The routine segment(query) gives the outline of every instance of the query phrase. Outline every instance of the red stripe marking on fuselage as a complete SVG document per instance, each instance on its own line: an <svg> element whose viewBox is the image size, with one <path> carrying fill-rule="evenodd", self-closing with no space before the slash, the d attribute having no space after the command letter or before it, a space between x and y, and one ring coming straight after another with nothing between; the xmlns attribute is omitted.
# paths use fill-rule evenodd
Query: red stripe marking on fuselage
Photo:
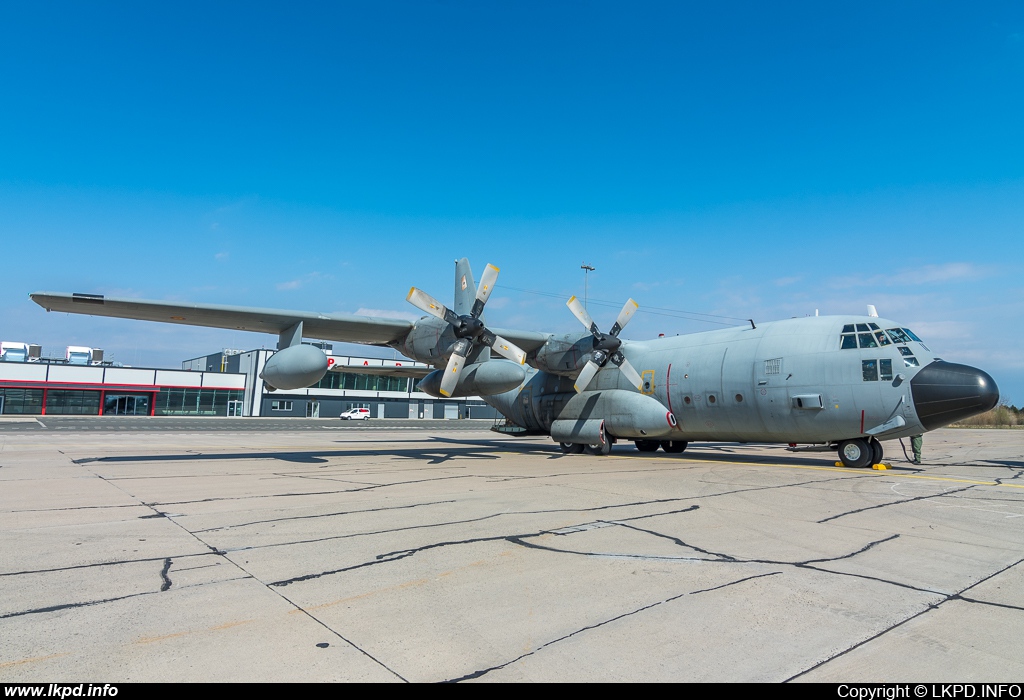
<svg viewBox="0 0 1024 700"><path fill-rule="evenodd" d="M668 407L670 412L672 412L671 397L671 384L670 380L671 368L671 362L668 365L666 376L666 392Z"/></svg>

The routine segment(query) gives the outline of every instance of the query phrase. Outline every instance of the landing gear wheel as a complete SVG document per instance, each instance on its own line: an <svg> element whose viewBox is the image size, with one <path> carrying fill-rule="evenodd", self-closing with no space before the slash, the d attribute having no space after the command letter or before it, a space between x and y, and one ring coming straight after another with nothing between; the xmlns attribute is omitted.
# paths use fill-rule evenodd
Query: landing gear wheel
<svg viewBox="0 0 1024 700"><path fill-rule="evenodd" d="M586 449L591 454L601 456L609 455L611 448L611 441L607 439L603 443L591 445L588 445Z"/></svg>
<svg viewBox="0 0 1024 700"><path fill-rule="evenodd" d="M884 454L882 444L876 439L872 437L870 444L872 451L872 465L881 464Z"/></svg>
<svg viewBox="0 0 1024 700"><path fill-rule="evenodd" d="M643 452L653 452L657 451L661 443L656 440L635 440L634 442L638 451Z"/></svg>
<svg viewBox="0 0 1024 700"><path fill-rule="evenodd" d="M688 444L686 441L674 440L667 440L665 441L661 441L661 448L667 453L682 453L686 448Z"/></svg>
<svg viewBox="0 0 1024 700"><path fill-rule="evenodd" d="M840 442L838 451L840 459L844 465L849 468L863 468L871 465L874 451L868 441L859 438Z"/></svg>
<svg viewBox="0 0 1024 700"><path fill-rule="evenodd" d="M569 443L561 442L560 445L562 452L566 454L581 454L584 450L584 445L576 443Z"/></svg>

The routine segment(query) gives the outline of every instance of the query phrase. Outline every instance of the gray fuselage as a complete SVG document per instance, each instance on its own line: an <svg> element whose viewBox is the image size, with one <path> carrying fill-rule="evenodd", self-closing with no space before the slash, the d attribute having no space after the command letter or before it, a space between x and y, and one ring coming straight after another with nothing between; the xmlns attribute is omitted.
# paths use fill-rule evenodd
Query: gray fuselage
<svg viewBox="0 0 1024 700"><path fill-rule="evenodd" d="M913 340L870 347L841 348L843 329L871 324L883 330L900 328L897 323L874 317L834 316L798 318L745 327L643 341L627 341L621 349L644 380L640 393L651 398L674 415L677 423L668 437L679 440L796 443L826 443L872 434L883 440L919 434L936 426L925 427L917 413L911 383L915 376L937 359L923 343ZM571 372L557 374L532 368L520 388L484 399L515 424L533 431L549 432L575 396ZM604 367L582 396L615 390L636 391L613 366Z"/></svg>

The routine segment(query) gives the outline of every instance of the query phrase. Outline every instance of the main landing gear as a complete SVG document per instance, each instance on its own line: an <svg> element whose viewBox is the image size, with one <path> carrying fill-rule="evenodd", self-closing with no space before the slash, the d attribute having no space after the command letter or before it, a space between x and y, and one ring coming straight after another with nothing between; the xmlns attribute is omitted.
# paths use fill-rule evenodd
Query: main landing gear
<svg viewBox="0 0 1024 700"><path fill-rule="evenodd" d="M873 437L868 439L858 438L844 441L839 444L838 449L839 457L844 466L850 468L861 468L881 463L883 456L883 449L879 441Z"/></svg>
<svg viewBox="0 0 1024 700"><path fill-rule="evenodd" d="M585 452L600 456L609 455L614 439L608 435L603 443L595 444L589 444L560 442L559 446L564 454L580 454ZM688 441L676 440L635 440L634 443L639 451L648 453L655 452L660 448L667 453L682 453L688 445Z"/></svg>
<svg viewBox="0 0 1024 700"><path fill-rule="evenodd" d="M592 455L604 456L610 454L611 445L611 441L607 439L604 443L596 444L567 443L563 442L559 443L561 449L564 454L581 454L585 451Z"/></svg>

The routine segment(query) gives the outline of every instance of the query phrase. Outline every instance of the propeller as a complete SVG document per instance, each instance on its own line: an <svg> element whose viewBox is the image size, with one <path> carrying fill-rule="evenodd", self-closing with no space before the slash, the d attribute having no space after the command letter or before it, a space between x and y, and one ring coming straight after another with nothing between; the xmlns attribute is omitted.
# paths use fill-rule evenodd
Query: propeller
<svg viewBox="0 0 1024 700"><path fill-rule="evenodd" d="M451 347L452 353L448 362L439 390L442 395L449 396L456 386L467 358L474 346L488 346L503 356L520 364L525 363L526 353L510 341L495 334L486 328L480 317L493 288L500 269L488 263L480 280L473 306L469 314L459 315L447 308L428 294L414 287L410 290L407 300L419 309L448 323L458 339Z"/></svg>
<svg viewBox="0 0 1024 700"><path fill-rule="evenodd" d="M606 334L601 332L577 297L573 296L567 303L570 310L594 337L594 350L590 360L577 377L574 387L578 393L583 392L597 373L610 362L616 365L630 383L639 389L642 383L642 378L625 358L620 349L622 342L617 336L632 317L639 305L633 299L629 299L620 312L610 332Z"/></svg>

